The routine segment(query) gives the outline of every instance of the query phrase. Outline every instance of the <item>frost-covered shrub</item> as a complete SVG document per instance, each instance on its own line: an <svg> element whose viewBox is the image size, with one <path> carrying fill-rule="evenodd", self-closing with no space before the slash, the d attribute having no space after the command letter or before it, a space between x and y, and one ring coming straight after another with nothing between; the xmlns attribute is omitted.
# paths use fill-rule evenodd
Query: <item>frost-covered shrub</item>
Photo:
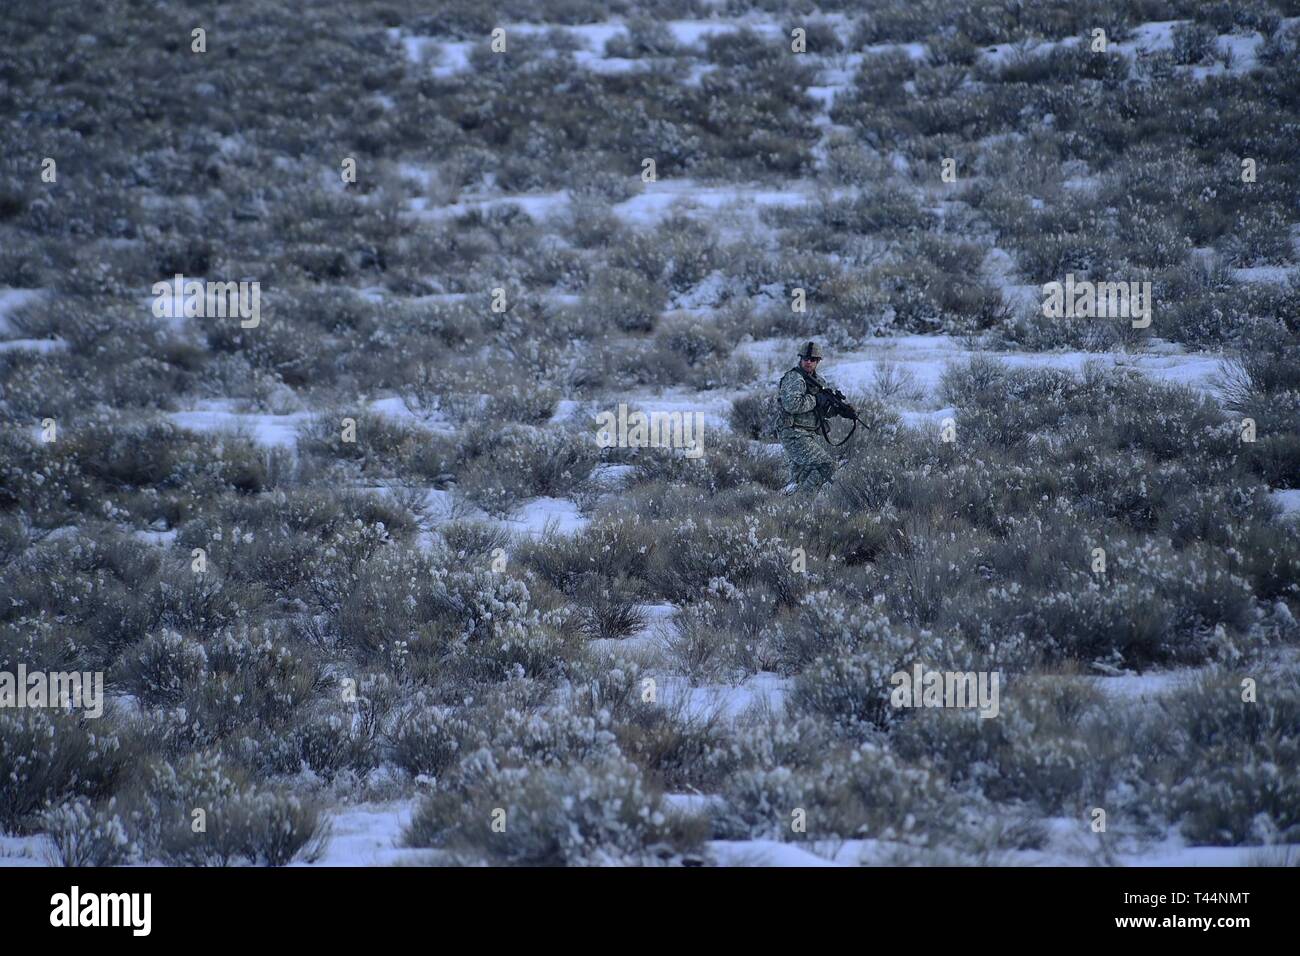
<svg viewBox="0 0 1300 956"><path fill-rule="evenodd" d="M715 493L753 482L773 490L785 484L787 468L781 458L751 444L748 440L724 431L706 428L702 443L703 452L692 459L679 449L649 447L638 449L634 462L641 481L665 481L679 486L689 485L705 489Z"/></svg>
<svg viewBox="0 0 1300 956"><path fill-rule="evenodd" d="M634 370L637 380L650 384L670 385L675 384L698 388L714 388L729 376L730 369L727 360L733 346L721 330L713 326L693 321L676 323L659 331L651 348L634 356Z"/></svg>
<svg viewBox="0 0 1300 956"><path fill-rule="evenodd" d="M283 634L271 627L257 631L244 626L225 629L205 643L209 677L194 687L166 725L167 734L179 746L203 745L228 738L242 728L278 729L284 726L313 696L323 679L319 664L299 648L283 642Z"/></svg>
<svg viewBox="0 0 1300 956"><path fill-rule="evenodd" d="M763 434L769 395L765 392L751 392L732 400L729 421L730 428L736 435L753 440L768 442L775 441L771 436Z"/></svg>
<svg viewBox="0 0 1300 956"><path fill-rule="evenodd" d="M958 804L941 779L924 768L907 763L877 742L866 742L852 748L825 754L816 765L800 769L777 765L734 772L725 782L718 808L712 815L715 839L772 839L785 841L868 838L923 845L961 831L965 823ZM794 823L801 822L804 830L795 830Z"/></svg>
<svg viewBox="0 0 1300 956"><path fill-rule="evenodd" d="M436 448L439 440L427 430L414 424L360 408L341 408L311 418L301 430L297 446L300 453L310 455L328 463L350 461L366 476L391 477L413 470L431 444ZM351 419L355 425L355 440L344 441L344 419Z"/></svg>
<svg viewBox="0 0 1300 956"><path fill-rule="evenodd" d="M498 702L488 706L482 715L489 737L487 746L468 756L460 772L471 779L482 773L505 767L566 766L618 757L618 749L609 714L605 712L585 713L563 705L528 708L505 706Z"/></svg>
<svg viewBox="0 0 1300 956"><path fill-rule="evenodd" d="M1039 592L1001 586L989 589L976 615L969 615L963 629L974 639L976 633L994 632L1021 633L1047 660L1063 657L1087 661L1116 657L1133 664L1168 662L1200 663L1217 653L1216 627L1239 633L1249 622L1254 600L1249 583L1229 570L1226 557L1213 550L1192 547L1179 553L1151 540L1139 543L1107 542L1107 572L1103 577L1082 569L1070 572L1053 591Z"/></svg>
<svg viewBox="0 0 1300 956"><path fill-rule="evenodd" d="M708 793L716 789L737 764L736 749L729 739L728 727L719 713L692 714L683 707L667 706L660 702L636 704L625 720L616 722L613 728L620 751L639 766L647 778L674 792L691 789ZM642 690L637 687L638 701Z"/></svg>
<svg viewBox="0 0 1300 956"><path fill-rule="evenodd" d="M1217 35L1213 28L1197 22L1175 24L1172 31L1173 55L1176 63L1187 65L1200 63L1208 59L1213 50Z"/></svg>
<svg viewBox="0 0 1300 956"><path fill-rule="evenodd" d="M474 418L479 428L485 421L496 423L518 423L526 425L542 425L549 421L554 413L559 394L555 389L532 382L524 383L500 383L489 392L483 414Z"/></svg>
<svg viewBox="0 0 1300 956"><path fill-rule="evenodd" d="M0 710L0 782L0 827L12 831L30 824L32 816L51 804L80 795L95 800L112 795L136 755L131 741L108 724L107 718L88 719L40 709Z"/></svg>
<svg viewBox="0 0 1300 956"><path fill-rule="evenodd" d="M435 639L410 645L413 667L435 682L453 676L469 680L498 681L510 676L545 678L556 675L576 649L576 636L569 626L567 610L535 605L525 581L487 570L453 571L438 569L433 572L434 589L430 632Z"/></svg>
<svg viewBox="0 0 1300 956"><path fill-rule="evenodd" d="M177 862L205 838L196 834L195 810L211 811L213 807L236 794L248 785L245 773L215 750L197 750L169 761L156 757L139 766L120 794L123 819L127 821L129 834L145 859L157 858Z"/></svg>
<svg viewBox="0 0 1300 956"><path fill-rule="evenodd" d="M327 782L331 781L342 772L349 771L362 774L374 768L377 762L375 741L365 733L361 715L342 707L323 707L310 714L292 730L292 739L300 762Z"/></svg>
<svg viewBox="0 0 1300 956"><path fill-rule="evenodd" d="M903 656L922 651L926 645L919 633L904 625L895 625L877 604L870 604L852 595L838 594L829 590L819 590L807 594L800 603L798 626L783 631L780 651L783 671L796 674L818 658L851 655L872 645L880 649L882 657Z"/></svg>
<svg viewBox="0 0 1300 956"><path fill-rule="evenodd" d="M473 711L467 708L426 706L404 715L399 722L392 739L393 757L396 764L414 775L426 775L436 779L455 768L465 753L487 742L486 732L473 720Z"/></svg>
<svg viewBox="0 0 1300 956"><path fill-rule="evenodd" d="M648 573L658 528L637 514L615 516L593 522L574 535L559 535L520 542L514 556L522 565L535 571L547 582L566 595L576 599L582 586L591 580L589 574L596 573L610 580L646 580Z"/></svg>
<svg viewBox="0 0 1300 956"><path fill-rule="evenodd" d="M678 862L699 852L701 832L682 825L662 804L659 796L647 788L635 766L615 758L563 767L549 766L516 767L475 778L465 790L437 790L418 807L405 834L406 845L446 850L452 862L500 865L567 866L622 864L648 865Z"/></svg>
<svg viewBox="0 0 1300 956"><path fill-rule="evenodd" d="M644 573L655 593L674 601L690 602L714 595L729 599L751 583L764 583L777 598L779 604L792 605L800 599L807 585L805 576L793 568L790 543L768 533L751 514L738 520L686 518L662 523L658 530L661 546L649 554Z"/></svg>
<svg viewBox="0 0 1300 956"><path fill-rule="evenodd" d="M1300 756L1300 687L1294 667L1252 674L1257 683L1255 700L1246 702L1243 675L1215 670L1168 696L1159 725L1151 730L1159 758L1159 774L1151 790L1155 801L1192 841L1217 845L1238 845L1249 842L1293 842L1300 831L1300 784L1292 770Z"/></svg>
<svg viewBox="0 0 1300 956"><path fill-rule="evenodd" d="M611 36L605 45L605 55L609 57L632 58L676 55L678 51L675 38L670 30L662 23L645 17L638 16L628 21L626 25L627 35L617 34Z"/></svg>
<svg viewBox="0 0 1300 956"><path fill-rule="evenodd" d="M189 691L207 676L207 662L206 651L201 643L172 630L165 629L148 636L130 649L119 662L117 676L125 688L134 694L146 706L173 706L181 702Z"/></svg>
<svg viewBox="0 0 1300 956"><path fill-rule="evenodd" d="M929 759L954 785L974 784L993 801L1032 800L1047 814L1074 814L1085 804L1101 805L1104 800L1130 794L1142 775L1148 754L1142 748L1133 715L1109 705L1102 691L1086 680L1049 678L1007 680L1003 673L999 694L999 713L986 719L975 709L943 708L918 710L891 734L899 753L911 759Z"/></svg>
<svg viewBox="0 0 1300 956"><path fill-rule="evenodd" d="M526 499L535 496L565 496L589 475L598 458L599 449L592 437L577 431L532 428L516 425L508 425L485 436L481 451L464 465L457 476L457 490L492 515L506 515Z"/></svg>
<svg viewBox="0 0 1300 956"><path fill-rule="evenodd" d="M300 856L310 861L319 854L328 838L329 820L313 800L289 792L249 789L231 794L203 808L202 829L196 832L197 819L183 820L163 832L162 857L172 865L197 866L228 866L237 862L257 866L284 866Z"/></svg>
<svg viewBox="0 0 1300 956"><path fill-rule="evenodd" d="M253 865L285 865L303 848L308 854L322 843L327 832L327 822L314 802L274 790L259 790L251 784L243 770L214 750L197 750L171 762L153 760L124 793L122 804L128 831L146 859L158 859L170 865L199 866L228 866L240 861Z"/></svg>
<svg viewBox="0 0 1300 956"><path fill-rule="evenodd" d="M791 713L819 716L831 722L842 734L857 735L875 728L885 728L906 713L893 706L891 696L896 686L890 678L901 671L910 674L915 664L945 670L954 653L939 636L893 624L875 608L853 606L827 592L817 592L805 598L798 630L787 639L786 652L797 657L821 651L805 663L793 682L788 704Z"/></svg>
<svg viewBox="0 0 1300 956"><path fill-rule="evenodd" d="M667 294L663 287L635 272L626 269L608 268L596 273L583 294L583 308L589 312L602 328L617 329L628 332L647 332L653 329L658 316L666 303Z"/></svg>
<svg viewBox="0 0 1300 956"><path fill-rule="evenodd" d="M644 628L647 618L635 595L635 585L629 582L615 581L606 583L599 580L599 576L593 573L589 586L580 588L578 599L579 607L579 625L584 633L592 639L607 640L622 639L636 634Z"/></svg>
<svg viewBox="0 0 1300 956"><path fill-rule="evenodd" d="M510 532L499 525L480 521L469 521L459 520L440 525L438 529L446 544L450 556L459 561L479 561L487 558L499 550L504 551L510 541Z"/></svg>
<svg viewBox="0 0 1300 956"><path fill-rule="evenodd" d="M114 810L116 804L111 799L105 808L97 809L86 798L77 798L45 812L41 817L41 827L50 841L52 864L67 867L94 867L122 865L130 861L135 850L122 819Z"/></svg>

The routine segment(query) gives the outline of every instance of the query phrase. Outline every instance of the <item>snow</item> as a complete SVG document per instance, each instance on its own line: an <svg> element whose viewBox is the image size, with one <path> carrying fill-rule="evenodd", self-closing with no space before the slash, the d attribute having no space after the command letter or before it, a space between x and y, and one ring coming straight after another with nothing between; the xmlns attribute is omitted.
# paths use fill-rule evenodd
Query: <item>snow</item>
<svg viewBox="0 0 1300 956"><path fill-rule="evenodd" d="M1097 677L1088 678L1101 691L1113 699L1124 699L1130 701L1140 701L1165 695L1175 691L1195 679L1202 669L1192 668L1179 671L1155 671L1142 674L1127 674L1119 676Z"/></svg>
<svg viewBox="0 0 1300 956"><path fill-rule="evenodd" d="M9 334L13 331L9 319L10 313L30 303L38 300L44 296L46 290L11 288L0 288L0 335Z"/></svg>
<svg viewBox="0 0 1300 956"><path fill-rule="evenodd" d="M1285 283L1290 281L1292 277L1297 275L1296 267L1270 266L1259 266L1257 267L1239 268L1231 270L1234 278L1237 282L1260 282Z"/></svg>
<svg viewBox="0 0 1300 956"><path fill-rule="evenodd" d="M836 866L836 862L814 854L800 845L772 840L752 840L748 841L711 841L708 845L718 863L723 866L740 867L823 867Z"/></svg>
<svg viewBox="0 0 1300 956"><path fill-rule="evenodd" d="M200 403L196 409L168 413L168 417L178 426L198 432L207 433L230 430L249 434L255 442L265 447L296 448L298 429L310 418L307 412L299 412L282 415L234 412L228 409L229 402L225 400L212 400Z"/></svg>
<svg viewBox="0 0 1300 956"><path fill-rule="evenodd" d="M928 55L928 48L927 44L915 42L907 43L885 43L871 45L863 48L864 54L871 56L895 52L904 52L910 59L918 61L926 59Z"/></svg>
<svg viewBox="0 0 1300 956"><path fill-rule="evenodd" d="M1288 520L1300 520L1300 489L1276 489L1271 492L1271 498L1282 510L1284 518Z"/></svg>
<svg viewBox="0 0 1300 956"><path fill-rule="evenodd" d="M0 352L9 351L31 351L48 353L65 350L68 346L67 342L59 337L54 339L16 339L4 341L0 341Z"/></svg>
<svg viewBox="0 0 1300 956"><path fill-rule="evenodd" d="M703 392L679 388L657 391L647 389L625 392L619 402L626 403L629 412L640 411L649 415L655 413L681 413L684 422L695 423L696 419L689 417L698 413L703 415L703 453L708 454L708 432L713 429L729 430L732 401L742 393L735 390L712 390ZM657 453L666 450L648 447L643 453ZM602 409L617 414L617 405Z"/></svg>
<svg viewBox="0 0 1300 956"><path fill-rule="evenodd" d="M415 412L411 410L401 396L390 396L369 401L368 407L371 412L399 421L412 423L431 431L448 434L455 434L455 426L440 409Z"/></svg>
<svg viewBox="0 0 1300 956"><path fill-rule="evenodd" d="M869 391L877 368L886 361L911 372L918 385L935 397L946 367L963 364L976 355L994 358L1011 368L1058 368L1078 374L1089 361L1097 361L1107 365L1132 368L1160 381L1188 385L1214 394L1222 357L1211 353L1187 353L1172 345L1137 353L1104 353L1076 351L1038 352L990 352L965 348L956 337L945 335L906 335L880 339L865 350L828 354L821 373L837 387L847 392L853 389ZM794 364L790 358L797 350L793 341L768 341L744 344L741 348L770 376Z"/></svg>
<svg viewBox="0 0 1300 956"><path fill-rule="evenodd" d="M581 515L575 503L571 500L548 497L540 497L531 500L520 506L503 524L513 531L535 537L542 537L551 531L564 535L573 535L589 525L589 519Z"/></svg>
<svg viewBox="0 0 1300 956"><path fill-rule="evenodd" d="M41 834L29 836L11 836L0 833L0 868L9 867L27 867L48 866L47 853L48 845L47 838Z"/></svg>
<svg viewBox="0 0 1300 956"><path fill-rule="evenodd" d="M681 706L684 714L691 718L706 719L716 715L725 720L735 720L751 708L780 710L791 683L790 679L768 672L758 672L736 685L712 684L690 687L685 678L670 676L657 676L661 703L669 707Z"/></svg>
<svg viewBox="0 0 1300 956"><path fill-rule="evenodd" d="M510 194L492 197L467 197L458 202L440 206L432 206L427 198L417 197L410 199L407 205L410 213L422 219L435 220L460 217L474 211L487 211L506 204L517 206L532 219L540 221L560 212L569 204L570 198L566 189L561 191L526 194Z"/></svg>
<svg viewBox="0 0 1300 956"><path fill-rule="evenodd" d="M322 856L314 863L295 862L293 866L369 866L428 865L436 859L436 851L400 847L402 833L415 809L415 800L360 804L336 811L330 815L330 838Z"/></svg>
<svg viewBox="0 0 1300 956"><path fill-rule="evenodd" d="M1190 22L1182 20L1171 20L1169 21L1155 21L1142 24L1135 28L1130 39L1122 43L1110 44L1110 50L1121 50L1130 56L1138 52L1152 52L1164 49L1172 49L1173 43L1172 35L1174 27L1181 23Z"/></svg>
<svg viewBox="0 0 1300 956"><path fill-rule="evenodd" d="M592 482L598 487L612 490L622 487L635 471L635 466L626 464L601 463L594 468L591 475Z"/></svg>
<svg viewBox="0 0 1300 956"><path fill-rule="evenodd" d="M134 532L134 537L144 542L162 547L168 547L174 542L178 533L176 528L167 530L138 530Z"/></svg>
<svg viewBox="0 0 1300 956"><path fill-rule="evenodd" d="M811 190L805 185L801 188L776 189L768 187L707 186L688 178L645 183L642 193L611 207L625 223L642 227L651 227L674 211L687 211L715 212L734 206L755 208L767 206L800 206L812 201Z"/></svg>

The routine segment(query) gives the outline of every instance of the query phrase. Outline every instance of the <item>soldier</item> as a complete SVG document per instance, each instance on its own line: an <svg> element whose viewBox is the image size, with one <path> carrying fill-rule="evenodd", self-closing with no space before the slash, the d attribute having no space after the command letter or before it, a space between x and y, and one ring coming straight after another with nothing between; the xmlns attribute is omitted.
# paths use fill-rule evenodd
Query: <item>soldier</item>
<svg viewBox="0 0 1300 956"><path fill-rule="evenodd" d="M783 446L790 463L791 483L785 490L787 494L803 491L816 491L831 480L837 464L819 438L825 438L823 423L826 418L846 411L856 418L856 413L851 406L843 405L843 410L833 410L834 404L829 384L817 374L817 368L823 357L820 348L809 340L800 351L798 365L784 374L779 383L778 403L781 416L781 424L777 435Z"/></svg>

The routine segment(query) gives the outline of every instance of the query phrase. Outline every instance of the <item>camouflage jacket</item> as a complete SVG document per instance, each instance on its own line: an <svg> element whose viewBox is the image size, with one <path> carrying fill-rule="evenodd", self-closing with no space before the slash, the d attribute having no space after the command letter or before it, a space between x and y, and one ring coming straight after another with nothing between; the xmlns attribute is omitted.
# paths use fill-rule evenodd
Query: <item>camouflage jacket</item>
<svg viewBox="0 0 1300 956"><path fill-rule="evenodd" d="M780 381L778 395L783 427L816 432L819 426L817 412L817 400L804 380L802 371L796 367L786 372ZM814 374L809 377L821 386L829 388L828 383L818 375Z"/></svg>

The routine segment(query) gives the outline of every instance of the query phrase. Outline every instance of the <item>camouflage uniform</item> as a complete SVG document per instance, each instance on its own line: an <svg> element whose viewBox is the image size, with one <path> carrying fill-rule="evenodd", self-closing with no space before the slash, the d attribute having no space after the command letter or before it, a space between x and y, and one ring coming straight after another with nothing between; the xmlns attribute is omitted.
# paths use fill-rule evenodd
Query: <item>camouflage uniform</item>
<svg viewBox="0 0 1300 956"><path fill-rule="evenodd" d="M785 373L779 384L779 403L784 417L778 435L790 463L791 479L799 491L815 491L831 479L837 466L824 444L818 428L817 399L809 392L801 370L797 367ZM810 377L821 386L827 387L826 381L814 373Z"/></svg>

